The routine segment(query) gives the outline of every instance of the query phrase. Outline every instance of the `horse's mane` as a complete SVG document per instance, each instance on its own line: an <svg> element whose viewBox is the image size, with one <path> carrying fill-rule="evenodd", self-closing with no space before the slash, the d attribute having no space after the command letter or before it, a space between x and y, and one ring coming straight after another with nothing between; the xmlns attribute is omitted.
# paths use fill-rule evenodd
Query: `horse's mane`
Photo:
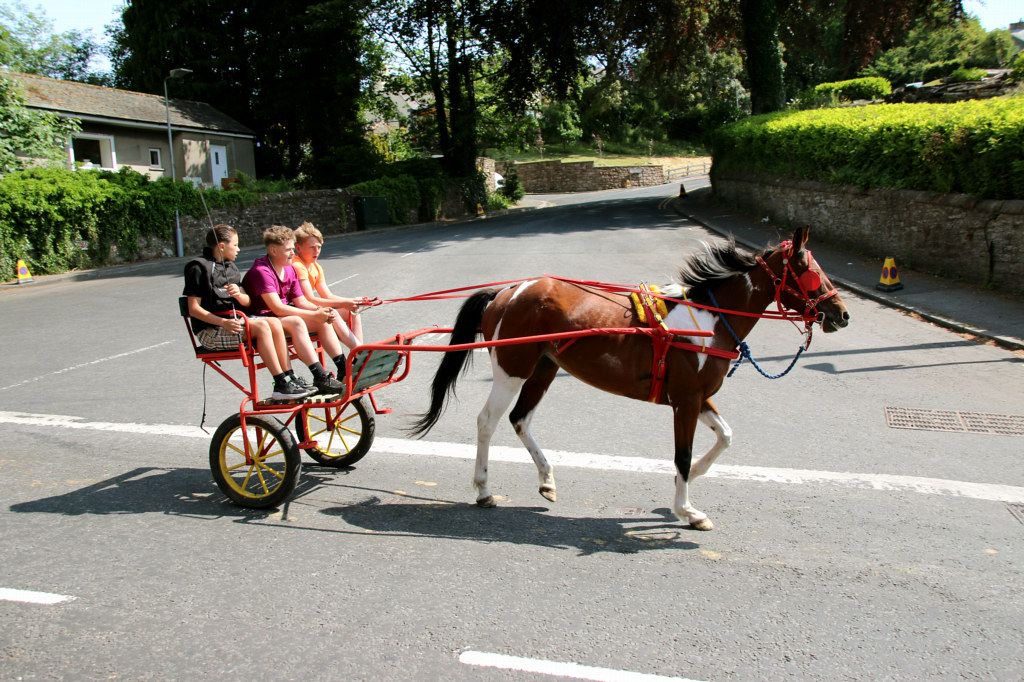
<svg viewBox="0 0 1024 682"><path fill-rule="evenodd" d="M754 253L742 251L738 248L734 238L730 237L728 241L711 243L703 242L703 251L691 255L680 268L679 280L682 285L690 288L688 293L692 297L704 298L707 290L720 282L738 275L744 275L756 266L758 256L763 256L774 249L770 248Z"/></svg>

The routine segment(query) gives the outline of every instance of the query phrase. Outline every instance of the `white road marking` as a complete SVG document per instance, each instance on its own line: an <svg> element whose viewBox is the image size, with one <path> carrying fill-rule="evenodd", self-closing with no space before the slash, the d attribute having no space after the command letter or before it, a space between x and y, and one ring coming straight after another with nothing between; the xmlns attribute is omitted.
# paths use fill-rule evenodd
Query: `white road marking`
<svg viewBox="0 0 1024 682"><path fill-rule="evenodd" d="M601 682L696 682L685 678L664 676L588 666L570 662L560 662L475 651L465 651L459 655L459 661L463 664L497 668Z"/></svg>
<svg viewBox="0 0 1024 682"><path fill-rule="evenodd" d="M715 464L704 477L765 483L827 485L845 488L938 495L1019 504L1024 504L1024 487L1001 484L969 482L945 479L889 474L856 473L784 468ZM147 435L195 438L209 440L210 436L196 426L168 424L149 424L114 422L90 422L71 416L0 411L0 424L101 431ZM676 474L672 460L551 450L545 450L546 455L554 466L648 474ZM377 437L372 448L376 451L394 454L476 460L475 445L468 444ZM490 460L533 465L532 459L523 447L495 446L490 447Z"/></svg>
<svg viewBox="0 0 1024 682"><path fill-rule="evenodd" d="M66 595L6 588L0 588L0 601L7 601L48 605L57 604L72 601L75 597Z"/></svg>
<svg viewBox="0 0 1024 682"><path fill-rule="evenodd" d="M330 287L358 276L358 273L350 275L349 276L327 284L328 287Z"/></svg>
<svg viewBox="0 0 1024 682"><path fill-rule="evenodd" d="M6 386L0 387L0 391L6 390L41 380L45 378L57 375L92 365L154 349L171 343L171 341L166 341L161 343L146 347L110 356L68 367L35 377L13 384Z"/></svg>

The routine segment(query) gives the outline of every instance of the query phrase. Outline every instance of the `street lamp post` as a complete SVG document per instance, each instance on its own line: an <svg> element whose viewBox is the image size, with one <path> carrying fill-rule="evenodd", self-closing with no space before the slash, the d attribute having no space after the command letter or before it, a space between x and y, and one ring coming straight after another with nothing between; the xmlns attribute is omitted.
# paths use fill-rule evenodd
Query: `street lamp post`
<svg viewBox="0 0 1024 682"><path fill-rule="evenodd" d="M173 148L173 142L170 115L168 89L168 80L187 75L192 73L192 70L184 68L177 68L171 70L168 76L164 79L165 105L168 141L168 145L171 167L171 173L172 182L176 181L175 155ZM177 198L177 190L175 185L175 244L177 257L184 257L184 251L183 238L180 221L180 216Z"/></svg>

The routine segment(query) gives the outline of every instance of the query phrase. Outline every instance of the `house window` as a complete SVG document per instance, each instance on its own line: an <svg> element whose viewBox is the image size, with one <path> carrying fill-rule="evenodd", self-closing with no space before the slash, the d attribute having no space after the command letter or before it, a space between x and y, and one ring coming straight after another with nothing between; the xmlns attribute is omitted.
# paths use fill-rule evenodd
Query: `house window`
<svg viewBox="0 0 1024 682"><path fill-rule="evenodd" d="M161 150L158 148L149 148L149 162L150 168L157 169L162 169L161 154Z"/></svg>
<svg viewBox="0 0 1024 682"><path fill-rule="evenodd" d="M114 137L107 135L103 135L83 133L75 133L72 139L69 159L74 167L87 169L91 168L116 169L116 157L114 147Z"/></svg>

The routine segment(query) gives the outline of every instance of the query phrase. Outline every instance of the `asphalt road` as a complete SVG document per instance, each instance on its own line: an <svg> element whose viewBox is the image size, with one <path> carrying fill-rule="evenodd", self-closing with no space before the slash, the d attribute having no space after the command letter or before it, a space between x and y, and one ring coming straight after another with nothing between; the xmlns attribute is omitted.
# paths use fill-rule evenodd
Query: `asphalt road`
<svg viewBox="0 0 1024 682"><path fill-rule="evenodd" d="M424 408L437 356L415 356L410 378L379 395L395 413L378 417L376 447L355 467L341 472L307 465L294 501L269 514L227 505L207 470L208 436L196 428L203 408L202 365L193 358L176 307L182 263L174 261L112 271L109 277L70 278L0 291L0 483L0 679L351 679L540 680L555 672L584 679L1022 679L1024 643L1024 474L1021 436L889 428L884 407L1024 415L1023 359L846 294L852 325L837 334L818 334L798 369L781 381L767 381L747 367L727 381L717 400L735 435L732 447L692 490L693 501L717 524L713 532L693 531L671 518L671 424L667 409L603 394L560 373L534 420L535 435L556 465L560 499L553 505L536 494L536 474L506 421L498 430L490 473L499 508L477 510L471 485L475 417L491 385L484 353L459 384L458 400L424 441L408 441L402 430ZM659 206L678 186L584 196L581 203L443 227L424 227L330 239L323 255L325 271L336 292L385 297L545 273L622 282L667 281L707 232ZM368 338L453 320L458 302L441 301L376 307L364 317ZM778 371L796 350L800 337L788 323L762 322L749 339L756 356ZM238 409L240 393L208 372L208 429ZM9 589L72 597L56 604ZM244 268L257 253L247 250L238 260ZM712 442L701 430L698 451Z"/></svg>

